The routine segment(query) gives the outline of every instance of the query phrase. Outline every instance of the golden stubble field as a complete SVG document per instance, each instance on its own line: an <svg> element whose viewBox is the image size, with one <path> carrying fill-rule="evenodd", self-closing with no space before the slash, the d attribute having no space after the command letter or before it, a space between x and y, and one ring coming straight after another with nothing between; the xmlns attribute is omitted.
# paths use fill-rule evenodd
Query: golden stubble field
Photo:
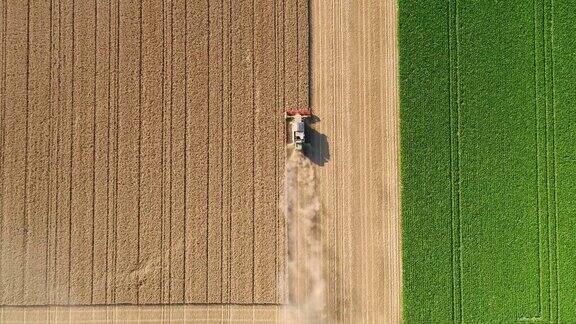
<svg viewBox="0 0 576 324"><path fill-rule="evenodd" d="M312 105L320 119L316 125L317 132L327 137L326 151L327 163L316 168L322 207L322 240L324 255L327 307L336 319L346 322L368 322L391 323L399 322L401 317L401 274L399 192L399 156L398 63L396 20L397 10L395 1L334 1L313 1L311 6L312 18L311 68L312 76Z"/></svg>

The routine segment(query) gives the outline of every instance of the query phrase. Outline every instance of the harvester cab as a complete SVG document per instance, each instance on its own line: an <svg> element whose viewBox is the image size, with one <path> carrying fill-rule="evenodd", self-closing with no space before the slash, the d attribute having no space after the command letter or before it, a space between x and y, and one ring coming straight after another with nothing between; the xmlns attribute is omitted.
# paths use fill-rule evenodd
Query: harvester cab
<svg viewBox="0 0 576 324"><path fill-rule="evenodd" d="M287 144L294 147L296 150L300 151L304 149L304 147L308 146L306 135L306 130L305 119L311 116L309 109L292 109L287 111L285 116L287 123Z"/></svg>

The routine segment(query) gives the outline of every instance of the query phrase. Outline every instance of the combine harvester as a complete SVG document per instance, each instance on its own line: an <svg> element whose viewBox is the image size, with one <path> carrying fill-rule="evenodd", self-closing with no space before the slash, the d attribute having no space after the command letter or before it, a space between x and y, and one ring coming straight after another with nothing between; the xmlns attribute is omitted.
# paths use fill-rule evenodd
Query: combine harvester
<svg viewBox="0 0 576 324"><path fill-rule="evenodd" d="M287 142L288 146L293 147L298 151L303 151L306 147L306 149L311 145L307 142L306 133L306 126L305 119L311 117L310 109L305 108L300 109L293 109L286 111L285 115L287 126Z"/></svg>

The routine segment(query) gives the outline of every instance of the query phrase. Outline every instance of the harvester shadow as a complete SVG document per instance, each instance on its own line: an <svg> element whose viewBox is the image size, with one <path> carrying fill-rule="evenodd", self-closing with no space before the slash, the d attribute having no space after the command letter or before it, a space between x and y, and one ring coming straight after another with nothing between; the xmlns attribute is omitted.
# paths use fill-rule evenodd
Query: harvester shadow
<svg viewBox="0 0 576 324"><path fill-rule="evenodd" d="M319 122L320 118L316 115L312 115L307 121L306 128L306 133L308 134L310 146L304 153L307 158L313 163L319 166L323 166L329 161L330 157L329 144L327 136L317 131L313 126L313 124Z"/></svg>

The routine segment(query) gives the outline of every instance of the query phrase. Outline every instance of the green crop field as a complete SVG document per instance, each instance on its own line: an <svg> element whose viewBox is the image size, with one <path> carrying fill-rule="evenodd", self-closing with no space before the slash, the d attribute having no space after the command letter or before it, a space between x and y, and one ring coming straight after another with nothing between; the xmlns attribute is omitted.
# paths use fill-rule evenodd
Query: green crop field
<svg viewBox="0 0 576 324"><path fill-rule="evenodd" d="M402 214L403 238L403 316L406 323L434 323L463 322L470 323L509 322L576 323L576 0L481 0L399 0L399 35L400 57Z"/></svg>

